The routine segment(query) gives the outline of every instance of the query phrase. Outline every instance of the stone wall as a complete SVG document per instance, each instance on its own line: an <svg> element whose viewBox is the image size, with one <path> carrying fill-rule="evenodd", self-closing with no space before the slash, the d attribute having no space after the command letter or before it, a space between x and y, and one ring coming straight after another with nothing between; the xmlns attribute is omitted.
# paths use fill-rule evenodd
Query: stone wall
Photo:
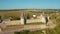
<svg viewBox="0 0 60 34"><path fill-rule="evenodd" d="M28 19L26 23L30 23L39 22L45 23L45 21L43 21L40 19L30 19L29 21Z"/></svg>
<svg viewBox="0 0 60 34"><path fill-rule="evenodd" d="M14 21L4 21L3 23L6 25L20 25L21 24L20 20L16 20Z"/></svg>
<svg viewBox="0 0 60 34"><path fill-rule="evenodd" d="M3 22L7 25L21 25L21 20L17 20L13 21L5 21ZM45 21L43 21L40 19L30 19L25 22L27 23L33 23L36 22L34 23L39 22L45 23Z"/></svg>
<svg viewBox="0 0 60 34"><path fill-rule="evenodd" d="M27 18L26 23L33 23L36 22L34 23L39 22L46 23L46 19L45 18L46 16L42 15L38 17L40 17L41 18L32 19L28 19ZM11 21L5 21L3 22L7 25L19 25L24 24L24 17L21 17L21 20ZM49 21L49 18L47 16L48 19Z"/></svg>

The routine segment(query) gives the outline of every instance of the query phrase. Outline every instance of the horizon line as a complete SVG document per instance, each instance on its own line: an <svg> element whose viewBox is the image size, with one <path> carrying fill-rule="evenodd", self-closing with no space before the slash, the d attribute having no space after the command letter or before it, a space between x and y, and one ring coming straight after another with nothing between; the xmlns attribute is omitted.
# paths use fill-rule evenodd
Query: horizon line
<svg viewBox="0 0 60 34"><path fill-rule="evenodd" d="M31 9L35 9L37 8L28 8L30 9L25 8L23 9L0 9L1 10L30 10L28 9L33 10ZM44 8L44 9L48 9L48 8ZM39 9L40 8L37 9L38 11ZM50 9L54 9L52 8L50 8ZM55 7L55 9L56 9L56 8Z"/></svg>

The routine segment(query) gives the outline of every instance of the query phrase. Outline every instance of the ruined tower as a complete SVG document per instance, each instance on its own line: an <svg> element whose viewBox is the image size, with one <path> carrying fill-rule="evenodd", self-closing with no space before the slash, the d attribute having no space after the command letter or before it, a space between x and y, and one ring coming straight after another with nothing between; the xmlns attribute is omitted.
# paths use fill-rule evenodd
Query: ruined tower
<svg viewBox="0 0 60 34"><path fill-rule="evenodd" d="M41 17L41 22L43 22L47 24L49 20L49 18L48 14L46 14L43 12L40 17Z"/></svg>
<svg viewBox="0 0 60 34"><path fill-rule="evenodd" d="M22 11L21 16L21 24L26 24L26 15L24 11Z"/></svg>

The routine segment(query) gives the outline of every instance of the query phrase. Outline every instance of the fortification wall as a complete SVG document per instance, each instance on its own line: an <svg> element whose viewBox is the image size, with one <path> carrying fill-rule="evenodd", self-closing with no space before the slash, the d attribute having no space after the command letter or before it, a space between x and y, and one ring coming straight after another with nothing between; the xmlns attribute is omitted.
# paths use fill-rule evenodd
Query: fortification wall
<svg viewBox="0 0 60 34"><path fill-rule="evenodd" d="M21 24L20 20L16 20L14 21L4 21L4 24L7 25L20 25Z"/></svg>
<svg viewBox="0 0 60 34"><path fill-rule="evenodd" d="M17 20L13 21L5 21L3 22L7 25L21 25L21 20ZM36 23L40 22L45 23L45 20L37 19L30 19L25 22L27 23Z"/></svg>

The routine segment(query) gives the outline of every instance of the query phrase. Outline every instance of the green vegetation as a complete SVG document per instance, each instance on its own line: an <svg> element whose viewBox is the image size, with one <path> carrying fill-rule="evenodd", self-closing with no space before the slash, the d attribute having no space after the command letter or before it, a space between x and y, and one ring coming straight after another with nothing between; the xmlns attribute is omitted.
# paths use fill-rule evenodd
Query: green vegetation
<svg viewBox="0 0 60 34"><path fill-rule="evenodd" d="M47 29L46 32L47 30L47 34L60 34L60 23L58 24L57 24L56 28L52 29Z"/></svg>
<svg viewBox="0 0 60 34"><path fill-rule="evenodd" d="M34 22L32 23L28 23L25 25L40 25L45 23L39 22Z"/></svg>
<svg viewBox="0 0 60 34"><path fill-rule="evenodd" d="M25 30L26 31L18 32L14 32L14 34L42 34L44 33L40 30L35 31L31 31Z"/></svg>
<svg viewBox="0 0 60 34"><path fill-rule="evenodd" d="M23 27L25 25L20 25L22 24L18 25L7 25L7 27L14 27L19 26Z"/></svg>

